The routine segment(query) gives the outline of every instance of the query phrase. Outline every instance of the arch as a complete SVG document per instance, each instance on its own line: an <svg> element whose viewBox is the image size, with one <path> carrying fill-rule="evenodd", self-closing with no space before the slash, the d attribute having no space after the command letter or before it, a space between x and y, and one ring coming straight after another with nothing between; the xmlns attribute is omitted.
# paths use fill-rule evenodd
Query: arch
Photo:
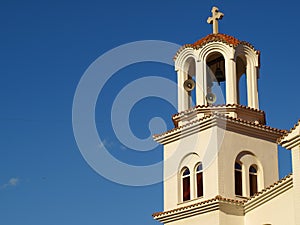
<svg viewBox="0 0 300 225"><path fill-rule="evenodd" d="M244 105L248 105L247 98L248 98L247 83L247 76L246 72L247 62L245 55L240 55L236 57L236 67L237 85L236 83L237 89L237 94L238 104Z"/></svg>
<svg viewBox="0 0 300 225"><path fill-rule="evenodd" d="M206 45L199 49L197 60L203 61L207 61L206 60L207 57L210 53L217 52L221 53L224 57L226 59L234 59L234 49L228 45L224 44L226 43L218 42L213 42L206 44Z"/></svg>
<svg viewBox="0 0 300 225"><path fill-rule="evenodd" d="M178 171L178 201L181 202L187 201L191 199L195 198L196 194L196 187L195 170L195 165L199 165L200 158L198 154L194 152L193 152L186 154L181 160L179 164ZM189 176L186 175L188 174L184 174L186 168L187 169L189 170ZM189 190L189 199L188 197L187 190Z"/></svg>
<svg viewBox="0 0 300 225"><path fill-rule="evenodd" d="M197 58L195 54L195 50L192 48L185 48L185 49L181 51L179 55L177 57L175 61L175 69L176 71L181 70L187 73L188 72L187 68L188 69L186 62L190 59L192 58L193 59L196 61L197 59L195 58Z"/></svg>
<svg viewBox="0 0 300 225"><path fill-rule="evenodd" d="M179 163L178 170L179 171L181 171L183 167L193 168L195 164L196 164L200 161L200 157L197 153L193 152L191 152L187 154L183 157L182 158Z"/></svg>
<svg viewBox="0 0 300 225"><path fill-rule="evenodd" d="M210 42L203 47L199 49L199 52L198 59L204 62L207 62L208 57L212 54L217 54L215 53L221 54L224 58L225 66L224 70L226 82L225 80L224 84L227 84L222 88L224 89L222 95L225 96L226 101L221 103L218 102L217 104L236 104L237 102L237 96L236 77L234 55L235 50L233 46L220 42ZM204 69L204 74L207 74L206 67ZM205 95L208 94L206 90Z"/></svg>
<svg viewBox="0 0 300 225"><path fill-rule="evenodd" d="M243 196L251 196L260 190L262 190L264 187L263 166L255 154L254 155L251 151L245 150L237 154L235 162L239 162L242 167L242 182ZM252 172L257 171L254 173Z"/></svg>
<svg viewBox="0 0 300 225"><path fill-rule="evenodd" d="M235 48L234 61L235 59L235 62L237 57L242 55L246 57L247 63L256 67L259 67L259 56L256 51L249 47L249 46L241 44L240 44Z"/></svg>
<svg viewBox="0 0 300 225"><path fill-rule="evenodd" d="M234 58L235 62L240 65L242 64L237 61L242 58L243 58L244 68L246 68L242 72L246 74L246 82L247 90L246 88L247 98L246 105L250 107L258 109L258 89L257 80L259 77L259 53L253 49L246 45L242 44L241 44L236 47ZM240 75L237 71L237 76L239 80L241 75ZM239 66L237 64L237 69L238 70L241 71Z"/></svg>
<svg viewBox="0 0 300 225"><path fill-rule="evenodd" d="M224 104L225 102L221 100L223 100L222 96L225 96L225 100L226 98L226 76L227 76L225 63L225 59L223 54L219 52L212 52L208 55L207 55L205 63L206 64L205 68L206 80L205 88L206 86L206 96L207 96L211 93L212 93L217 96L217 101L215 102L209 102L209 97L207 100L209 104Z"/></svg>
<svg viewBox="0 0 300 225"><path fill-rule="evenodd" d="M203 197L204 192L203 187L203 166L201 162L197 164L195 168L195 175L196 183L195 181L196 187L196 197Z"/></svg>
<svg viewBox="0 0 300 225"><path fill-rule="evenodd" d="M195 89L191 91L186 91L184 88L184 82L188 79L197 79L195 78L196 72L196 59L193 48L187 48L181 51L175 61L175 70L177 71L178 87L178 111L182 111L186 110L190 108L196 104L196 91Z"/></svg>

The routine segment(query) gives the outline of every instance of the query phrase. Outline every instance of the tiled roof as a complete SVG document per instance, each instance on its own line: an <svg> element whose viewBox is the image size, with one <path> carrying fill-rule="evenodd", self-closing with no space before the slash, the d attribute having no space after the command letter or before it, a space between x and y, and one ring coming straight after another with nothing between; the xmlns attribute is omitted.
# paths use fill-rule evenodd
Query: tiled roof
<svg viewBox="0 0 300 225"><path fill-rule="evenodd" d="M288 131L279 138L278 138L277 142L279 145L281 141L287 136L300 125L300 118L297 123Z"/></svg>
<svg viewBox="0 0 300 225"><path fill-rule="evenodd" d="M216 41L223 42L229 45L231 45L235 47L242 42L238 40L238 39L232 36L224 34L219 33L217 34L210 34L203 38L197 41L193 44L192 44L195 48L199 48L206 44L210 42L214 42Z"/></svg>
<svg viewBox="0 0 300 225"><path fill-rule="evenodd" d="M262 128L273 131L282 133L283 134L287 132L286 130L283 130L275 128L265 125L261 124L257 124L257 123L245 120L239 118L235 118L225 115L221 114L217 114L218 116L231 120L240 122L245 123L250 125L254 125L256 127Z"/></svg>
<svg viewBox="0 0 300 225"><path fill-rule="evenodd" d="M213 114L209 114L211 115L205 116L204 117L200 119L194 120L193 121L181 126L173 128L173 129L167 131L160 134L154 134L153 137L154 138L160 137L176 131L186 127L188 127L198 122L200 122L213 116Z"/></svg>
<svg viewBox="0 0 300 225"><path fill-rule="evenodd" d="M219 195L218 195L214 198L210 199L200 202L186 206L182 207L167 211L161 212L157 212L152 215L154 217L165 215L172 213L179 212L190 208L194 208L194 207L206 204L217 201L233 203L238 204L242 204L246 201L244 200L237 200L233 199L225 198Z"/></svg>
<svg viewBox="0 0 300 225"><path fill-rule="evenodd" d="M242 105L238 104L219 104L217 105L198 105L192 108L185 110L173 115L172 118L179 116L179 115L189 113L197 110L198 109L207 108L211 108L213 110L214 108L225 107L223 108L230 107L236 107L240 108L247 109L258 112L262 113L265 111L257 109Z"/></svg>
<svg viewBox="0 0 300 225"><path fill-rule="evenodd" d="M252 200L252 199L257 198L257 197L262 195L267 192L273 189L277 186L290 179L292 179L292 173L288 175L278 181L267 187L259 192L256 193L247 200L246 199L245 203Z"/></svg>
<svg viewBox="0 0 300 225"><path fill-rule="evenodd" d="M210 34L203 38L199 40L192 44L187 44L181 47L176 54L174 58L175 59L176 59L179 53L184 49L188 47L196 49L198 49L210 42L222 42L228 45L235 47L239 45L240 44L245 45L251 48L259 55L260 55L260 51L255 49L253 45L252 46L249 42L243 41L241 41L234 37L230 35L218 33L216 34Z"/></svg>
<svg viewBox="0 0 300 225"><path fill-rule="evenodd" d="M217 117L222 118L233 121L238 122L245 124L250 125L254 127L260 128L276 132L278 132L283 134L288 131L284 130L282 130L265 125L261 124L259 124L249 121L238 118L236 118L225 115L218 113L213 112L207 116L203 117L204 118L194 120L182 126L177 127L170 130L161 134L159 134L153 135L153 138L156 138L161 137L168 134L186 127L188 127L198 122L200 122L204 120L214 116Z"/></svg>
<svg viewBox="0 0 300 225"><path fill-rule="evenodd" d="M226 198L219 195L218 194L215 198L209 199L204 201L189 205L177 208L167 211L153 213L153 217L163 216L174 213L179 212L202 205L204 205L213 202L223 202L232 203L238 205L243 205L256 198L272 190L282 183L286 182L291 179L292 179L292 174L290 174L285 177L266 188L261 191L257 193L253 196L244 200L241 200Z"/></svg>

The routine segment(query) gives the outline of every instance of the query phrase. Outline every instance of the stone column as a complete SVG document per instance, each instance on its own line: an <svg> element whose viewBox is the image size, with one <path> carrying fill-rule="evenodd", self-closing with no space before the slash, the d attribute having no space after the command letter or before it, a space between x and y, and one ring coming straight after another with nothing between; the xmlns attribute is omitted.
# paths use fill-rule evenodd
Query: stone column
<svg viewBox="0 0 300 225"><path fill-rule="evenodd" d="M199 61L197 61L196 64L196 105L205 105L206 86L206 80L204 75L206 74L205 68L205 64L203 62Z"/></svg>
<svg viewBox="0 0 300 225"><path fill-rule="evenodd" d="M234 60L232 59L225 59L225 63L226 89L226 104L237 104L237 85L236 68L236 64Z"/></svg>
<svg viewBox="0 0 300 225"><path fill-rule="evenodd" d="M252 70L253 67L251 65L247 65L246 70L247 89L247 102L249 107L253 107L253 92L252 75L253 75Z"/></svg>
<svg viewBox="0 0 300 225"><path fill-rule="evenodd" d="M251 65L248 65L246 69L247 87L247 94L248 106L252 108L259 109L258 92L258 87L257 83L258 75L258 69L256 66L252 65L249 62L247 63Z"/></svg>
<svg viewBox="0 0 300 225"><path fill-rule="evenodd" d="M178 112L184 111L185 110L189 108L189 97L188 92L184 89L183 85L188 76L187 73L181 70L178 70L177 72L177 76L178 82L177 80L178 86Z"/></svg>

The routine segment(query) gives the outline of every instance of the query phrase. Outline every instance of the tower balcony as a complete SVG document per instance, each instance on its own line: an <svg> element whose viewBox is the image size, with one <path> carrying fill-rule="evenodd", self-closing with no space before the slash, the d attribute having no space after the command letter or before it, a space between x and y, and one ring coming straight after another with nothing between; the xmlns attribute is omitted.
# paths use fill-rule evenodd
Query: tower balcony
<svg viewBox="0 0 300 225"><path fill-rule="evenodd" d="M258 109L250 108L251 107L235 104L225 104L221 105L198 105L194 107L184 111L178 113L172 116L172 119L175 127L181 126L186 124L194 120L197 120L210 115L214 113L222 114L226 116L230 116L231 117L240 119L258 124L264 125L266 124L265 113L264 111Z"/></svg>

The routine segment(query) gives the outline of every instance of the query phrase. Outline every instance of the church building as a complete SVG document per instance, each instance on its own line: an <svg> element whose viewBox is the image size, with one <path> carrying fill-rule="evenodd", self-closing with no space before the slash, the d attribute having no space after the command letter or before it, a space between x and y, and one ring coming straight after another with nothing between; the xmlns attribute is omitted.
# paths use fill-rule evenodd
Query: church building
<svg viewBox="0 0 300 225"><path fill-rule="evenodd" d="M153 218L164 224L177 225L300 225L300 121L289 131L274 128L266 125L265 112L259 109L258 87L257 83L260 75L260 51L256 49L249 42L241 41L230 35L218 33L218 22L224 15L216 7L212 7L212 16L208 18L207 22L213 25L213 33L208 35L192 44L185 45L179 49L174 58L178 84L178 113L172 116L174 128L164 133L154 136L154 140L163 145L164 165L164 210L153 214ZM278 165L278 143L292 153L292 173L279 181ZM246 87L241 86L242 79Z"/></svg>

